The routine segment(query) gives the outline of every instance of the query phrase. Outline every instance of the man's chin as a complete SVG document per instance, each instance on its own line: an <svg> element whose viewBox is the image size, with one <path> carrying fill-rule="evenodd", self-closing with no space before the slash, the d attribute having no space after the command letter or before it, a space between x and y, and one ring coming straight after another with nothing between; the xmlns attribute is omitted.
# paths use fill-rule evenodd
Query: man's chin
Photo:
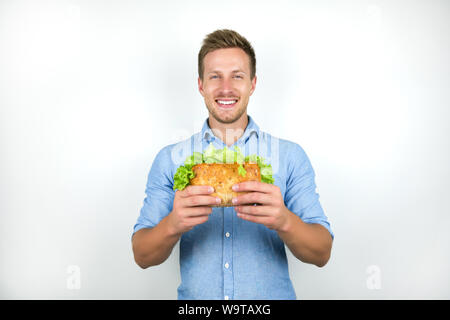
<svg viewBox="0 0 450 320"><path fill-rule="evenodd" d="M236 122L239 118L233 118L225 117L227 118L215 117L213 114L213 116L217 122L225 124L228 124Z"/></svg>
<svg viewBox="0 0 450 320"><path fill-rule="evenodd" d="M244 112L238 114L232 115L220 115L214 112L211 113L211 114L216 121L220 123L226 124L230 124L235 122L239 120L243 114Z"/></svg>

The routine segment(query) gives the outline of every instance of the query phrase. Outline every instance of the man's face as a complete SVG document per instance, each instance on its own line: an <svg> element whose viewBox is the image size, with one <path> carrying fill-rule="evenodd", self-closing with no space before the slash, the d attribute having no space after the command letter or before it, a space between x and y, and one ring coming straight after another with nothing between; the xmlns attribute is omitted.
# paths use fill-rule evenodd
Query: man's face
<svg viewBox="0 0 450 320"><path fill-rule="evenodd" d="M203 79L198 79L199 90L211 115L220 123L232 123L238 120L246 111L249 99L255 88L256 82L256 76L251 80L250 64L250 60L247 54L241 48L229 48L225 49L218 49L207 54L204 59L204 68Z"/></svg>

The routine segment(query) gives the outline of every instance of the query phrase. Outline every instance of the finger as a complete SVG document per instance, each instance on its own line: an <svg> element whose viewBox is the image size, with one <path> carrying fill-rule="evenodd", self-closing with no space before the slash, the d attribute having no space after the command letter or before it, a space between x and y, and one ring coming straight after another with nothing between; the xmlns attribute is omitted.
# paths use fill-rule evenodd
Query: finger
<svg viewBox="0 0 450 320"><path fill-rule="evenodd" d="M197 196L185 197L183 200L183 205L187 207L204 206L217 205L221 203L221 199L218 197L199 195L195 195Z"/></svg>
<svg viewBox="0 0 450 320"><path fill-rule="evenodd" d="M190 217L209 216L212 212L212 207L204 206L200 207L195 207L185 208L183 211L183 212L186 217Z"/></svg>
<svg viewBox="0 0 450 320"><path fill-rule="evenodd" d="M266 206L265 206L243 205L245 206L239 206L235 207L235 209L238 214L242 214L258 216L266 216L270 215L270 207Z"/></svg>
<svg viewBox="0 0 450 320"><path fill-rule="evenodd" d="M239 183L232 186L233 191L237 192L246 191L255 191L265 193L270 193L274 191L273 187L277 188L276 186L258 181L246 181Z"/></svg>
<svg viewBox="0 0 450 320"><path fill-rule="evenodd" d="M267 225L271 222L270 217L262 216L258 216L240 213L238 213L237 216L242 219L245 220L256 223Z"/></svg>
<svg viewBox="0 0 450 320"><path fill-rule="evenodd" d="M214 188L210 186L196 185L189 185L191 186L187 186L184 190L180 191L180 195L183 197L188 197L196 195L206 194L210 194L214 192Z"/></svg>
<svg viewBox="0 0 450 320"><path fill-rule="evenodd" d="M199 224L205 223L209 218L209 214L208 216L200 216L189 218L188 223L189 226L193 227Z"/></svg>
<svg viewBox="0 0 450 320"><path fill-rule="evenodd" d="M269 194L258 192L250 192L236 197L232 199L232 201L233 205L250 204L254 204L256 203L261 204L265 204L267 205L272 203L271 198Z"/></svg>

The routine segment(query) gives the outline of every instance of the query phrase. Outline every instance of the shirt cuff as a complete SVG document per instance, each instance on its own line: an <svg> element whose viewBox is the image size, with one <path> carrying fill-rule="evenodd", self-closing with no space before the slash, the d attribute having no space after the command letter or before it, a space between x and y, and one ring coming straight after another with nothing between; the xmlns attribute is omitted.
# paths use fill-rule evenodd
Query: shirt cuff
<svg viewBox="0 0 450 320"><path fill-rule="evenodd" d="M332 230L331 229L330 224L326 221L319 219L306 219L301 221L310 224L319 224L326 228L330 234L333 240L334 240L334 234Z"/></svg>

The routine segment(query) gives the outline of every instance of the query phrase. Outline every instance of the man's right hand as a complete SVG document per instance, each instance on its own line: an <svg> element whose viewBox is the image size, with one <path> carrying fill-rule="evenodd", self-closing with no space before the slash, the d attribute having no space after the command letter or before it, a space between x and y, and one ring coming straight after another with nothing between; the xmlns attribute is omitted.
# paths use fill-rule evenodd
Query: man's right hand
<svg viewBox="0 0 450 320"><path fill-rule="evenodd" d="M211 205L215 205L220 204L221 200L222 199L209 195L215 191L211 186L187 186L183 191L178 190L176 191L173 204L173 210L168 216L168 221L172 234L180 235L190 230L195 226L203 223L207 221L212 211Z"/></svg>

